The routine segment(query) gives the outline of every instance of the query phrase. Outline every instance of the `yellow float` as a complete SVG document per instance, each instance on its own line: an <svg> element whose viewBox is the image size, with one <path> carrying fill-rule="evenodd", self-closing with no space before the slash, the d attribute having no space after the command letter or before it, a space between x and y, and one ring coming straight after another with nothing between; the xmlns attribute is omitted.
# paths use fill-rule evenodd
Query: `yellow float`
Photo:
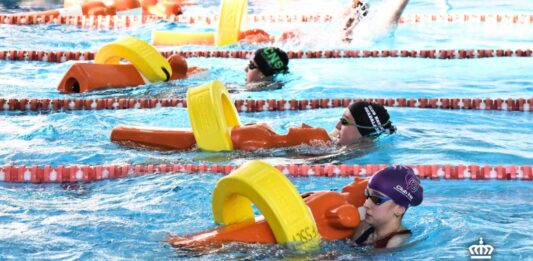
<svg viewBox="0 0 533 261"><path fill-rule="evenodd" d="M113 42L105 45L99 49L95 55L95 63L100 64L120 64L120 60L124 59L132 63L141 74L150 82L168 81L170 79L172 71L170 64L154 47L140 39L132 37L125 37Z"/></svg>
<svg viewBox="0 0 533 261"><path fill-rule="evenodd" d="M188 45L188 44L203 45L214 45L215 41L215 35L213 32L199 33L175 32L169 31L152 31L152 42L154 45L165 46Z"/></svg>
<svg viewBox="0 0 533 261"><path fill-rule="evenodd" d="M245 222L251 222L255 220L252 207L252 202L259 209L273 232L277 243L288 243L295 242L300 249L309 249L317 246L321 239L312 215L299 193L287 177L272 166L261 161L256 160L248 162L227 176L220 179L215 187L212 197L212 207L215 222L224 226ZM308 236L302 237L302 230Z"/></svg>
<svg viewBox="0 0 533 261"><path fill-rule="evenodd" d="M204 150L211 151L216 151L233 150L233 146L231 136L231 128L241 125L236 108L227 90L220 81L215 80L211 82L194 88L189 88L187 92L187 104L189 117L194 136L196 140L198 147Z"/></svg>
<svg viewBox="0 0 533 261"><path fill-rule="evenodd" d="M180 32L158 31L152 31L152 44L157 45L170 45L170 46L191 44L202 45L210 45L223 46L233 44L238 42L242 22L247 14L248 9L247 0L221 0L219 21L216 33L192 33Z"/></svg>

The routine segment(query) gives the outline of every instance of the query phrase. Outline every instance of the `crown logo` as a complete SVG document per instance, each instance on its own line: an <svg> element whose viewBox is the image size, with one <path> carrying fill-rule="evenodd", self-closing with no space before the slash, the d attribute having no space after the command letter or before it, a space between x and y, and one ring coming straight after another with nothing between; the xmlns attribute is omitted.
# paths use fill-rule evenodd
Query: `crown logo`
<svg viewBox="0 0 533 261"><path fill-rule="evenodd" d="M479 245L472 245L469 247L469 251L471 256L471 259L491 259L491 255L494 249L494 247L490 245L484 245L483 239L481 236L479 240Z"/></svg>

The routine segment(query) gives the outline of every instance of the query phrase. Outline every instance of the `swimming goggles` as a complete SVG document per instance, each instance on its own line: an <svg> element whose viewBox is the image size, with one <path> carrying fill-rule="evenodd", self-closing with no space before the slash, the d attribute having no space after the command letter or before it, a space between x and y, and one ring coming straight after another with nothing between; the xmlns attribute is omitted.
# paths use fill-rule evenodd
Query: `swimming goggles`
<svg viewBox="0 0 533 261"><path fill-rule="evenodd" d="M359 125L354 123L350 123L349 119L344 115L340 118L339 122L340 120L341 125L346 126L354 126L359 128L368 129L375 129L375 127L369 126ZM390 119L379 127L386 128L383 126L385 126L390 123Z"/></svg>
<svg viewBox="0 0 533 261"><path fill-rule="evenodd" d="M388 121L381 125L380 126L380 127L385 130L380 132L379 131L375 131L375 132L369 134L368 136L379 136L384 133L390 134L395 133L396 129L391 123L390 127L386 128L385 126L389 124L391 120L388 120ZM341 125L346 126L354 126L358 128L375 130L375 127L360 125L359 125L355 123L350 123L349 119L344 115L340 118L339 122L340 120Z"/></svg>
<svg viewBox="0 0 533 261"><path fill-rule="evenodd" d="M248 69L251 70L257 69L258 68L251 60L248 65Z"/></svg>
<svg viewBox="0 0 533 261"><path fill-rule="evenodd" d="M374 204L379 206L380 205L384 203L389 200L391 200L392 199L384 195L380 196L376 195L371 195L368 189L369 188L365 189L365 196L366 198L371 200Z"/></svg>

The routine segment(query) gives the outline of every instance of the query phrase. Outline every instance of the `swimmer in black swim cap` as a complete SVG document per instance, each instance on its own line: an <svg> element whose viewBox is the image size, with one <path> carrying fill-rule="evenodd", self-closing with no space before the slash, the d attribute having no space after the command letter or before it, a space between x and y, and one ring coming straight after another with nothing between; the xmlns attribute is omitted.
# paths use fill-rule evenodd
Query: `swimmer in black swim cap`
<svg viewBox="0 0 533 261"><path fill-rule="evenodd" d="M336 125L336 128L329 134L334 137L335 137L340 145L349 145L356 142L363 137L376 137L382 134L390 134L394 133L396 129L390 120L390 116L385 108L378 104L361 101L350 104L346 109Z"/></svg>

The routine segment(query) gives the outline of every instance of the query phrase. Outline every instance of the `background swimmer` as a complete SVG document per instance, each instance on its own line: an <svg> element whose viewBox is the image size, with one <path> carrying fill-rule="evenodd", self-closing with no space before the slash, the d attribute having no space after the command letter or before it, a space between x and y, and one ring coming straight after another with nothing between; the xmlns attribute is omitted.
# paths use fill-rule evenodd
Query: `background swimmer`
<svg viewBox="0 0 533 261"><path fill-rule="evenodd" d="M345 20L343 30L343 42L351 42L358 34L358 32L353 30L364 20L370 20L372 26L368 26L380 33L380 31L389 29L391 25L393 25L397 23L403 11L408 4L408 0L388 0L383 2L379 7L377 5L378 10L372 9L367 0L354 0L351 5L345 10L343 17Z"/></svg>

